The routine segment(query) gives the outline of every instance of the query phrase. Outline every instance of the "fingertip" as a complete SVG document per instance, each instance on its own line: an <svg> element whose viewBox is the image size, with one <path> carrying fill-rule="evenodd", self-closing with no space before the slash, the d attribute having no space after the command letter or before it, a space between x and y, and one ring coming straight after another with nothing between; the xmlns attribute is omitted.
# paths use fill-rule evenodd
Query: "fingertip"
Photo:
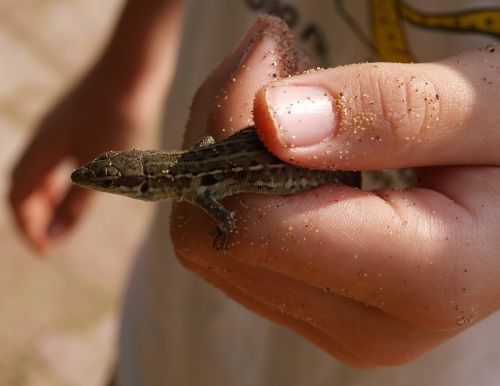
<svg viewBox="0 0 500 386"><path fill-rule="evenodd" d="M185 146L189 147L193 145L203 132L207 130L207 120L214 120L213 104L215 100L219 98L220 91L228 82L234 72L243 64L244 60L248 55L256 35L265 28L274 19L266 17L259 17L249 28L233 51L210 75L197 90L191 104L191 112L188 121L184 140ZM227 134L225 128L222 134L218 129L219 123L213 123L213 127L210 131L210 123L208 126L211 135L218 137ZM223 100L228 100L227 91L223 97ZM217 105L220 105L220 101L217 101ZM240 116L232 113L230 115ZM227 119L225 123L227 126Z"/></svg>
<svg viewBox="0 0 500 386"><path fill-rule="evenodd" d="M357 167L349 162L349 158L342 155L343 151L349 154L349 148L344 148L334 140L337 134L340 119L336 106L335 97L325 88L315 85L290 85L286 79L269 85L259 90L254 105L254 117L257 129L262 139L271 152L284 161L305 168L329 170L344 170L357 171Z"/></svg>
<svg viewBox="0 0 500 386"><path fill-rule="evenodd" d="M20 214L15 213L15 218L16 222L19 232L20 236L26 241L28 246L38 255L44 254L47 250L50 244L50 242L44 231L43 232L44 227L37 222L31 222L29 218Z"/></svg>
<svg viewBox="0 0 500 386"><path fill-rule="evenodd" d="M281 149L276 133L276 130L273 119L267 104L266 97L266 90L268 86L265 86L258 90L254 99L253 114L256 129L261 139L269 150L278 155Z"/></svg>
<svg viewBox="0 0 500 386"><path fill-rule="evenodd" d="M300 54L289 28L280 19L268 18L269 22L256 34L247 46L245 53L240 62L223 85L216 97L208 121L207 128L210 134L217 138L223 138L253 124L252 110L256 92L263 86L268 83L297 73L298 65L305 66L305 56Z"/></svg>
<svg viewBox="0 0 500 386"><path fill-rule="evenodd" d="M49 250L50 244L49 240L45 239L43 240L30 240L32 244L30 244L36 253L36 256L40 258L46 258L47 256L47 251Z"/></svg>
<svg viewBox="0 0 500 386"><path fill-rule="evenodd" d="M46 234L45 229L50 214L50 210L46 204L36 195L33 195L24 200L19 202L15 213L16 221L21 232L30 245L37 253L41 253L47 250L49 244L49 240Z"/></svg>

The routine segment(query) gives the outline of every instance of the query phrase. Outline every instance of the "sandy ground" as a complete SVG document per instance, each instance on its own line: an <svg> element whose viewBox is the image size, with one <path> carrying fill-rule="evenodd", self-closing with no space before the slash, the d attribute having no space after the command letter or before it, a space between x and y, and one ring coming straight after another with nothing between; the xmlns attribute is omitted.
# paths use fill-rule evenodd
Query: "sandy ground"
<svg viewBox="0 0 500 386"><path fill-rule="evenodd" d="M0 257L0 386L7 386L85 386L102 385L110 372L115 356L114 344L117 331L117 315L121 296L132 258L143 237L151 207L131 200L101 196L95 202L86 218L75 232L41 259L31 251L16 232L6 200L9 183L10 169L29 139L43 113L85 69L105 42L122 0L0 0Z"/></svg>

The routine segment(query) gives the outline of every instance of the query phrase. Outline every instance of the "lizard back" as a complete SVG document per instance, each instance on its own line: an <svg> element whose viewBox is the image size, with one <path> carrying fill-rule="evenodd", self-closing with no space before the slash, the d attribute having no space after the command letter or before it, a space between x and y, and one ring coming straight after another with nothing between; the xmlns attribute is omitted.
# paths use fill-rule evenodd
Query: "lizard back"
<svg viewBox="0 0 500 386"><path fill-rule="evenodd" d="M179 183L179 190L184 190L183 195L189 190L209 190L217 199L239 193L280 194L292 194L307 190L329 182L340 183L359 187L360 183L359 173L338 171L323 171L300 168L284 162L270 153L260 140L254 128L250 127L245 129L222 141L208 145L195 148L182 154L172 169L172 175L178 180L186 177L192 182Z"/></svg>

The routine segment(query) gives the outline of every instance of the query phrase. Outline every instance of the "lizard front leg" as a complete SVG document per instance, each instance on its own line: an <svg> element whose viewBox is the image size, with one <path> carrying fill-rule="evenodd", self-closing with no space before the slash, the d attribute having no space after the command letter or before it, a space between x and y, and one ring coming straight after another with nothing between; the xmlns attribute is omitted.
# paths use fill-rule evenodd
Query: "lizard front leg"
<svg viewBox="0 0 500 386"><path fill-rule="evenodd" d="M191 149L192 150L200 149L211 145L213 145L216 143L215 138L209 135L206 135L201 138L198 141Z"/></svg>
<svg viewBox="0 0 500 386"><path fill-rule="evenodd" d="M225 208L222 204L215 199L209 190L205 190L204 192L197 195L192 199L192 203L202 209L214 219L217 225L217 232L213 243L214 249L226 249L229 236L230 233L234 231L235 227L235 222L234 213Z"/></svg>

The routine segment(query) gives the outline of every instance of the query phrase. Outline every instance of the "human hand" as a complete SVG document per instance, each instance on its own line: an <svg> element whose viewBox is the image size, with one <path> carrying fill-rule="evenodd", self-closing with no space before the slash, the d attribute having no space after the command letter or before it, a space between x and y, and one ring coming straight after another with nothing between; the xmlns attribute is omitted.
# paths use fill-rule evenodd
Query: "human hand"
<svg viewBox="0 0 500 386"><path fill-rule="evenodd" d="M69 177L63 186L57 183L56 172L60 165L69 160L81 164L87 162L103 151L128 148L146 127L153 125L158 116L175 67L179 37L179 29L183 2L175 0L143 1L131 0L126 2L110 40L97 63L82 81L44 117L33 138L13 171L10 201L19 228L33 247L40 251L75 225L87 204L91 193L76 187L69 187Z"/></svg>
<svg viewBox="0 0 500 386"><path fill-rule="evenodd" d="M129 147L136 136L140 133L139 128L145 127L150 114L144 107L144 102L133 98L119 87L114 87L112 75L100 67L93 71L47 114L36 130L34 136L13 171L10 200L17 223L21 231L33 247L39 251L44 249L54 240L66 233L79 219L91 196L90 192L69 184L69 177L66 184L58 183L56 177L58 168L67 161L83 164L103 152L112 149L121 149Z"/></svg>
<svg viewBox="0 0 500 386"><path fill-rule="evenodd" d="M177 256L185 266L204 277L240 303L269 319L289 327L341 360L359 367L394 365L409 361L448 339L498 309L500 301L499 239L496 235L500 216L500 158L496 149L500 139L498 106L500 99L499 75L500 48L491 47L434 63L422 64L361 64L313 72L272 82L256 93L254 118L258 129L267 146L282 159L300 166L322 169L371 170L418 166L420 177L418 188L401 191L387 189L365 192L342 186L324 186L314 190L288 197L241 195L225 200L224 204L236 212L237 233L232 233L228 251L212 250L213 234L207 231L205 213L186 205L175 206L171 232ZM255 90L269 81L274 63L282 63L283 45L271 34L253 44L244 60L229 59L201 89L193 105L193 118L189 126L188 139L207 121L209 133L220 138L248 125L251 120L250 107Z"/></svg>

